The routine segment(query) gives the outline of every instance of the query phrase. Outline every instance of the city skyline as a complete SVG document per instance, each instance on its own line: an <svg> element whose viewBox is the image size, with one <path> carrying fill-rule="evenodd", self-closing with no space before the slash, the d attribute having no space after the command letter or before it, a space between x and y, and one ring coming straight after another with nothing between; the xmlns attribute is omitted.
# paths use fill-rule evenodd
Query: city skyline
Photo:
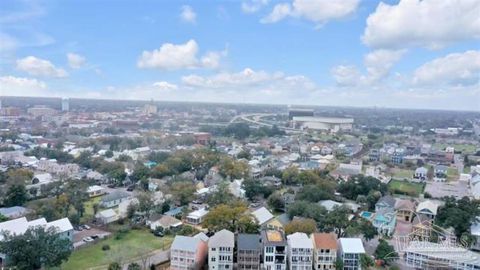
<svg viewBox="0 0 480 270"><path fill-rule="evenodd" d="M90 1L85 4L56 1L6 1L1 3L0 24L0 96L49 96L79 98L125 99L243 103L289 104L330 106L380 107L460 110L479 110L480 94L479 76L480 70L480 53L477 42L480 37L479 1L445 1L440 4L433 0L371 1L280 1L255 0L251 1L211 2L205 6L193 1L145 1L141 6L129 1L107 2Z"/></svg>

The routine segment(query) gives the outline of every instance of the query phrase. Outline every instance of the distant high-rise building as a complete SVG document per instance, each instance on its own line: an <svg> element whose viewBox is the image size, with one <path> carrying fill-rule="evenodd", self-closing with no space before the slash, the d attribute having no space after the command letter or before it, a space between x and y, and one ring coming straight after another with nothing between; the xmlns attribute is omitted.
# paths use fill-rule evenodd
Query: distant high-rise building
<svg viewBox="0 0 480 270"><path fill-rule="evenodd" d="M67 98L63 98L62 101L62 111L67 112L69 111L69 99Z"/></svg>

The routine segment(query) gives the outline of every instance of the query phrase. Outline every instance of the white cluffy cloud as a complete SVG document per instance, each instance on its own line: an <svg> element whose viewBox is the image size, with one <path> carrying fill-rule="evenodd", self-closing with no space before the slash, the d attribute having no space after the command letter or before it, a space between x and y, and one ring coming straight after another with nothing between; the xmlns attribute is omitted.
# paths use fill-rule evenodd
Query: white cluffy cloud
<svg viewBox="0 0 480 270"><path fill-rule="evenodd" d="M360 71L355 66L349 65L340 65L333 68L331 72L338 86L349 86L372 85L389 76L391 70L395 63L400 60L400 59L405 52L405 50L386 50L382 49L380 50L376 50L369 53L364 57L364 65L366 70L366 74L362 75Z"/></svg>
<svg viewBox="0 0 480 270"><path fill-rule="evenodd" d="M78 69L82 67L86 62L86 58L78 54L72 53L68 53L67 56L68 63L70 67L74 69Z"/></svg>
<svg viewBox="0 0 480 270"><path fill-rule="evenodd" d="M144 51L138 60L137 65L140 68L155 68L169 70L173 70L186 68L190 69L203 67L208 68L216 68L220 65L220 61L222 57L226 56L227 51L217 52L208 52L199 59L197 55L199 48L195 40L190 40L184 44L177 44L165 43L158 49L151 51Z"/></svg>
<svg viewBox="0 0 480 270"><path fill-rule="evenodd" d="M480 51L475 51L471 50L463 53L454 53L446 55L445 57L437 58L422 65L414 71L413 80L414 84L440 84L444 83L454 85L479 85L480 77Z"/></svg>
<svg viewBox="0 0 480 270"><path fill-rule="evenodd" d="M241 7L243 12L248 13L254 13L258 11L264 6L268 4L269 0L246 0L242 2Z"/></svg>
<svg viewBox="0 0 480 270"><path fill-rule="evenodd" d="M173 90L177 90L178 88L178 86L174 84L164 81L159 81L152 84L156 89L162 90L166 90L168 91Z"/></svg>
<svg viewBox="0 0 480 270"><path fill-rule="evenodd" d="M451 43L473 38L480 38L480 1L476 0L401 0L397 5L391 5L380 2L375 11L367 19L367 25L362 38L363 42L370 47L375 48L403 48L420 46L432 49L439 48Z"/></svg>
<svg viewBox="0 0 480 270"><path fill-rule="evenodd" d="M2 95L21 96L39 96L45 94L43 90L47 88L46 84L42 81L35 79L26 78L10 76L4 76L0 78L0 87Z"/></svg>
<svg viewBox="0 0 480 270"><path fill-rule="evenodd" d="M55 77L60 78L69 76L68 74L64 69L55 67L50 61L42 59L33 56L29 56L24 58L16 60L16 69L26 72L31 75L38 76L51 77Z"/></svg>
<svg viewBox="0 0 480 270"><path fill-rule="evenodd" d="M191 6L187 5L183 5L185 6L182 6L180 17L182 21L189 23L195 23L196 21L196 14Z"/></svg>
<svg viewBox="0 0 480 270"><path fill-rule="evenodd" d="M275 5L271 13L261 20L262 23L275 23L287 17L303 18L314 22L320 25L332 20L343 18L355 12L359 4L359 0L322 0L318 1L308 0L293 0L293 3L282 3Z"/></svg>

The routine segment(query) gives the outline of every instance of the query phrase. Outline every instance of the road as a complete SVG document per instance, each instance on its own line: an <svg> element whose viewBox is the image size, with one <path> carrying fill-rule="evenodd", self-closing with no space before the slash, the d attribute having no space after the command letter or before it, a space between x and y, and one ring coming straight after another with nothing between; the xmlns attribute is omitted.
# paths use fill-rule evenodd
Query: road
<svg viewBox="0 0 480 270"><path fill-rule="evenodd" d="M273 116L276 114L268 114L259 113L255 114L248 114L238 115L234 117L230 120L230 123L233 123L239 119L243 121L261 126L269 127L273 127L273 125L268 123L262 122L261 123L261 118L264 117L269 116ZM277 126L279 129L292 132L300 133L303 131L296 129L286 127L278 126Z"/></svg>

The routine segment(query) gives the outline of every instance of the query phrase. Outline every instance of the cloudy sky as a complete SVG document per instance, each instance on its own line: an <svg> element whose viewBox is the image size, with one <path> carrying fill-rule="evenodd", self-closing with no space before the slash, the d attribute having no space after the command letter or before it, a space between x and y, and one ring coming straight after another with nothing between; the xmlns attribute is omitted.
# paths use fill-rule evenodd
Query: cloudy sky
<svg viewBox="0 0 480 270"><path fill-rule="evenodd" d="M480 110L480 0L402 0L398 1L350 0L299 0L159 1L149 0L21 1L1 0L0 5L0 95L74 97L261 103L354 106L369 106L466 110Z"/></svg>

